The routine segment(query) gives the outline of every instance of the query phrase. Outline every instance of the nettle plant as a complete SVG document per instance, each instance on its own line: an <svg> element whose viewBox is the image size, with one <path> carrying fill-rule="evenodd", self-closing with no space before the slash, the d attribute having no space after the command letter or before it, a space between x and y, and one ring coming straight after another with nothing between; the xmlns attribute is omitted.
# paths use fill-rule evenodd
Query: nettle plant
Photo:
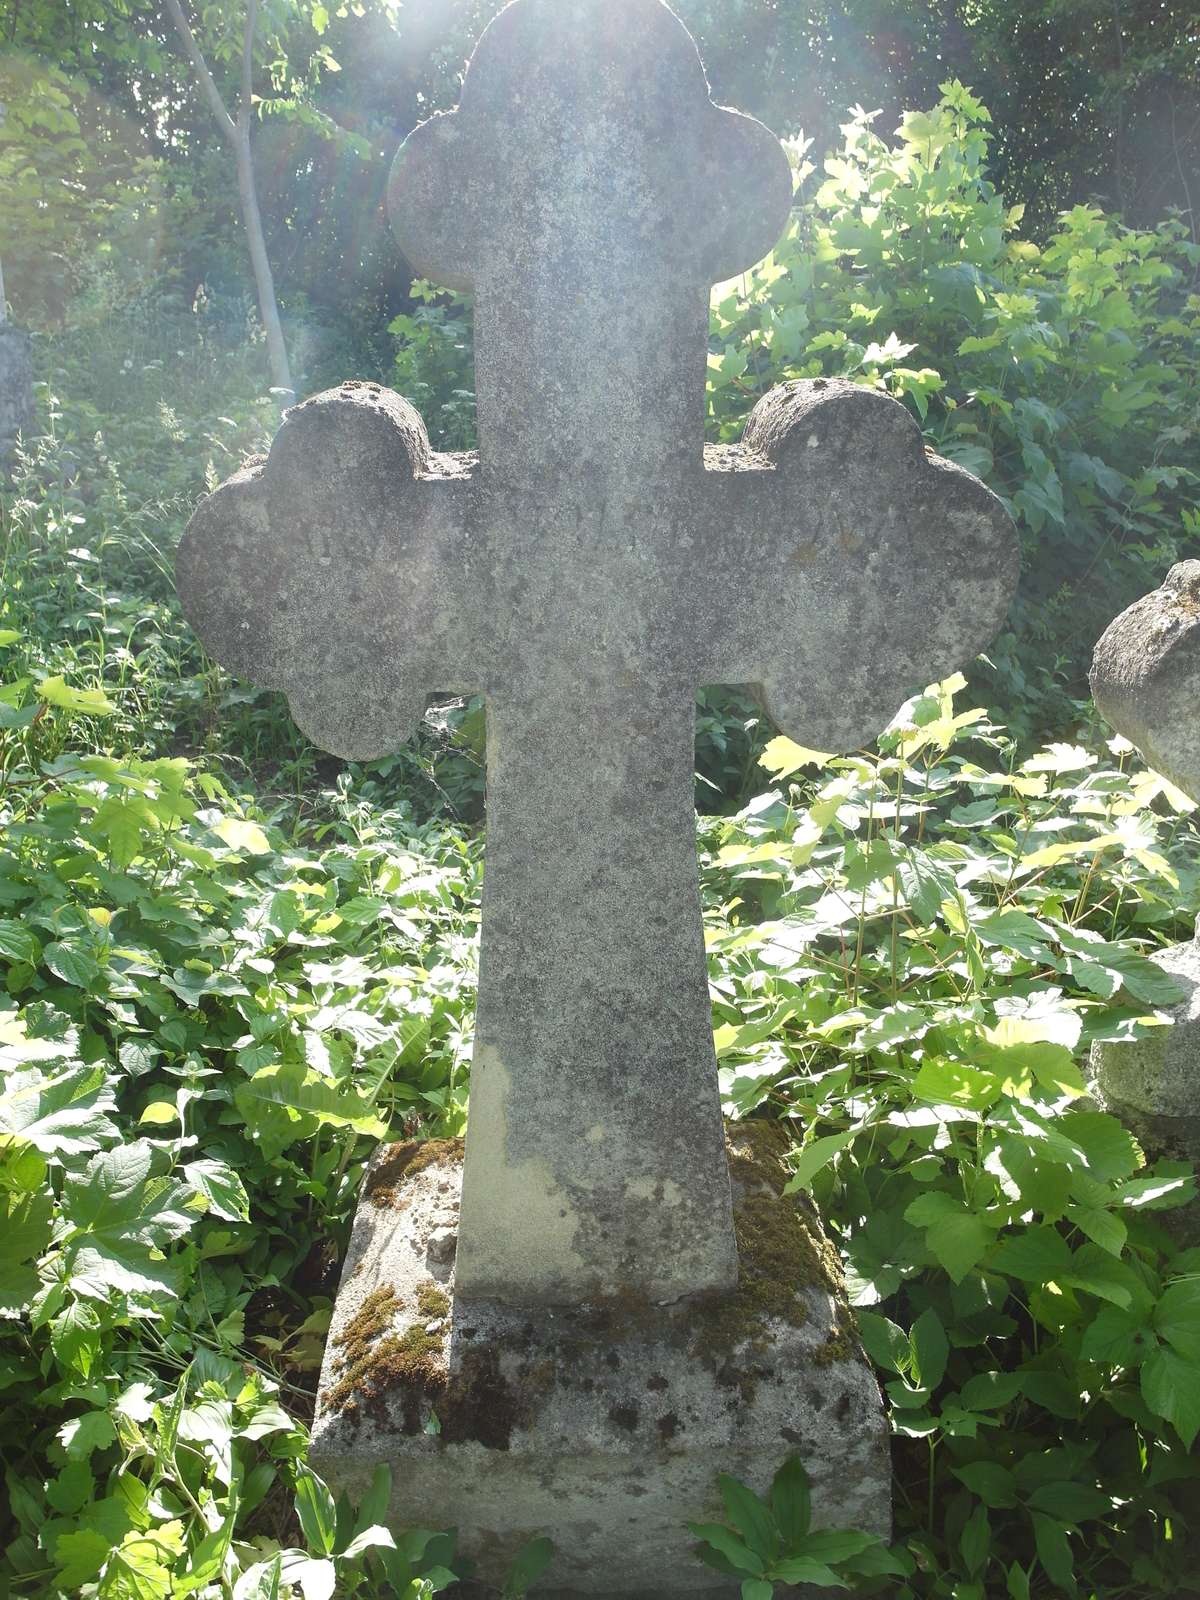
<svg viewBox="0 0 1200 1600"><path fill-rule="evenodd" d="M811 1190L843 1253L862 1338L883 1376L895 1437L898 1548L908 1576L888 1594L949 1596L1173 1594L1184 1568L1185 1507L1195 1502L1200 1465L1189 1452L1200 1430L1200 1250L1178 1245L1171 1214L1196 1196L1190 1168L1163 1160L1150 1166L1128 1131L1089 1102L1080 1065L1092 1041L1122 1039L1159 1024L1178 991L1146 954L1146 935L1165 941L1190 934L1199 871L1190 802L1154 775L1127 764L1129 748L1114 740L1108 761L1081 747L1057 744L1023 761L981 710L955 711L959 677L912 701L881 742L881 754L831 760L777 738L763 759L781 780L816 771L815 785L779 787L708 829L705 885L723 1091L730 1114L783 1116L796 1133L793 1186Z"/></svg>
<svg viewBox="0 0 1200 1600"><path fill-rule="evenodd" d="M7 703L0 885L0 1388L6 1407L4 1580L14 1594L259 1600L290 1593L428 1596L466 1571L439 1530L381 1531L381 1486L357 1508L338 1500L306 1469L306 1426L338 1268L365 1159L381 1137L459 1133L465 1120L481 858L478 838L387 809L378 779L353 772L304 808L240 805L214 777L175 758L140 760L88 748L126 725L89 686L35 680ZM1188 804L1124 751L1057 745L1024 760L980 711L955 709L956 679L910 704L874 754L828 760L778 739L765 752L778 786L736 815L703 822L703 881L723 1091L730 1116L780 1117L795 1136L794 1183L811 1189L844 1256L864 1339L882 1374L895 1432L897 1540L887 1553L851 1530L811 1531L790 1478L772 1503L777 1531L727 1482L731 1530L703 1532L760 1597L788 1576L908 1597L1173 1595L1184 1569L1182 1513L1198 1492L1191 1448L1200 1425L1200 1251L1180 1248L1172 1226L1195 1185L1179 1165L1147 1162L1123 1127L1087 1103L1081 1066L1089 1042L1153 1026L1176 992L1148 953L1189 932L1200 872ZM512 1594L553 1559L538 1545L513 1569Z"/></svg>
<svg viewBox="0 0 1200 1600"><path fill-rule="evenodd" d="M182 1593L253 1600L302 1590L308 1600L332 1594L428 1595L450 1582L448 1542L429 1533L394 1542L370 1508L337 1505L305 1466L306 1429L341 1247L367 1154L389 1130L461 1131L465 1109L479 852L454 833L422 833L380 810L368 817L340 791L302 839L261 814L248 816L216 780L178 759L137 760L81 751L84 725L119 724L103 692L43 683L21 694L5 729L4 846L0 861L0 1291L0 1382L7 1422L0 1448L9 1510L0 1570L13 1593L148 1597Z"/></svg>

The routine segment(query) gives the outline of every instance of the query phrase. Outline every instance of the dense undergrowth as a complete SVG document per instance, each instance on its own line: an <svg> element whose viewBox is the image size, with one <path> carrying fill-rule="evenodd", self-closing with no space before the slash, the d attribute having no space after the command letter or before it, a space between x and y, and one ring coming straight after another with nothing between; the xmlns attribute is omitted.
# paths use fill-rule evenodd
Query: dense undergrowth
<svg viewBox="0 0 1200 1600"><path fill-rule="evenodd" d="M1200 1251L1179 1248L1174 1214L1195 1195L1190 1173L1145 1154L1082 1094L1090 1043L1129 1037L1175 998L1151 952L1188 934L1200 876L1197 832L1187 804L1077 714L1079 640L1058 626L1068 606L1109 614L1194 543L1195 259L1177 232L1134 236L1094 213L1074 213L1039 254L987 191L978 108L953 94L890 155L861 121L774 261L718 299L711 376L712 426L725 437L768 382L810 371L846 372L901 393L925 420L931 442L986 475L1018 511L1032 559L1018 629L971 685L1024 709L1011 740L957 679L911 702L877 751L831 761L776 739L738 695L705 691L699 711L700 851L722 1089L729 1116L778 1118L845 1260L862 1336L886 1384L896 1467L895 1571L855 1587L925 1600L1175 1596L1192 1581L1187 1510L1200 1496ZM305 1467L306 1427L341 1254L365 1161L380 1138L461 1132L466 1113L482 847L479 707L437 707L414 748L366 769L325 760L293 731L278 698L229 681L200 654L174 604L171 552L195 495L270 437L276 407L258 393L258 348L211 308L115 298L101 276L87 323L42 347L41 425L1 501L0 792L0 1386L6 1503L0 1581L13 1595L118 1597L431 1594L465 1572L443 1530L415 1533L394 1550L377 1528L387 1484L351 1513ZM462 316L430 301L403 328L402 381L449 444L470 437L469 332Z"/></svg>
<svg viewBox="0 0 1200 1600"><path fill-rule="evenodd" d="M382 1136L459 1132L465 1115L481 853L477 834L389 807L375 780L353 773L302 811L238 803L214 776L176 759L89 754L82 732L116 720L97 690L66 693L54 681L28 690L8 732L0 947L6 978L0 1099L5 1470L16 1528L5 1566L13 1593L274 1594L275 1562L308 1593L395 1593L403 1555L371 1545L368 1522L339 1522L304 1466L305 1429L341 1251L366 1156ZM1195 1188L1183 1168L1150 1167L1116 1120L1076 1104L1089 1042L1126 1036L1174 994L1145 951L1187 929L1179 907L1195 902L1195 834L1178 798L1149 775L1077 747L1056 746L1022 763L979 713L954 715L949 686L912 704L881 753L822 764L780 739L765 758L782 781L739 814L702 825L703 881L723 1090L729 1114L782 1117L795 1141L796 1180L812 1186L844 1254L864 1340L884 1374L896 1437L898 1558L907 1595L1174 1595L1187 1578L1184 1514L1200 1468L1188 1451L1200 1426L1200 1251L1179 1251L1166 1224ZM429 1547L436 1570L451 1562L444 1540Z"/></svg>

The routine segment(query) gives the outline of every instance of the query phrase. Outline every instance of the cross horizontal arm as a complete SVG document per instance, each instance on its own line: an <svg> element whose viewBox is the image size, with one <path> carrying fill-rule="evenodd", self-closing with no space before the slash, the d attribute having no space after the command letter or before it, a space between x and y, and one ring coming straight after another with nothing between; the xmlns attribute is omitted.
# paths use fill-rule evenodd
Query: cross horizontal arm
<svg viewBox="0 0 1200 1600"><path fill-rule="evenodd" d="M916 424L901 404L872 390L832 379L785 384L763 398L747 426L742 447L713 456L703 529L696 534L703 584L689 584L687 607L697 606L697 682L745 682L759 687L774 722L809 747L838 752L860 747L875 738L911 694L973 660L1001 627L1016 587L1020 558L1013 524L1001 501L967 471L926 451Z"/></svg>
<svg viewBox="0 0 1200 1600"><path fill-rule="evenodd" d="M347 384L290 410L267 458L252 463L199 505L177 554L177 583L186 613L210 652L231 671L257 684L286 691L295 721L320 747L348 758L367 759L395 750L413 731L432 691L469 691L479 685L488 555L473 536L474 459L433 453L418 412L379 385Z"/></svg>

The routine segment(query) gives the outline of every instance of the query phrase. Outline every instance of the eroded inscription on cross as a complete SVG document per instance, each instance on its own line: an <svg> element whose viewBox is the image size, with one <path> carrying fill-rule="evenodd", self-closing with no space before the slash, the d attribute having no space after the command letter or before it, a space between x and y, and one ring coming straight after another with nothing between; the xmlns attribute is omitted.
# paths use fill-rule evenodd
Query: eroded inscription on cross
<svg viewBox="0 0 1200 1600"><path fill-rule="evenodd" d="M913 690L975 657L1001 624L1016 580L1014 531L1000 503L971 475L926 453L917 427L898 402L839 381L789 383L760 402L738 447L703 447L708 289L763 257L787 224L792 181L781 145L760 123L713 105L693 42L661 0L515 0L482 36L455 111L418 127L398 154L390 192L391 221L418 271L475 293L479 456L432 453L420 416L400 397L369 385L346 385L291 410L269 453L201 503L179 553L178 580L186 611L212 653L241 677L286 691L297 724L325 750L362 759L392 751L412 732L432 691L485 692L487 711L486 860L476 1039L455 1292L525 1304L577 1302L618 1288L661 1301L732 1285L737 1272L698 894L692 793L695 690L708 682L754 683L779 726L809 746L842 751L871 740Z"/></svg>

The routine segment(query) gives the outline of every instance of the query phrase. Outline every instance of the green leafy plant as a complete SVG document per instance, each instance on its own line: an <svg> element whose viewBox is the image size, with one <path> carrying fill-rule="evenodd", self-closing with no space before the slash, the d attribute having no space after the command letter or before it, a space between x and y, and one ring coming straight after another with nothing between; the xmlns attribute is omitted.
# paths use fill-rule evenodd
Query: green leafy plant
<svg viewBox="0 0 1200 1600"><path fill-rule="evenodd" d="M1189 802L1154 775L1127 766L1128 746L1116 739L1102 757L1080 745L1056 744L1025 758L978 710L956 710L961 677L915 698L881 741L880 753L832 760L778 738L763 759L781 779L817 773L710 825L705 887L723 1094L731 1114L782 1116L795 1133L793 1188L810 1189L843 1255L861 1338L884 1379L897 1469L897 1534L916 1567L887 1593L979 1600L1002 1584L1014 1595L1172 1594L1187 1578L1182 1531L1197 1479L1200 1250L1184 1248L1166 1222L1196 1195L1191 1169L1163 1158L1150 1164L1130 1133L1091 1102L1082 1066L1093 1043L1126 1039L1161 1024L1179 992L1139 941L1188 937L1197 893L1197 852Z"/></svg>
<svg viewBox="0 0 1200 1600"><path fill-rule="evenodd" d="M718 1481L730 1525L688 1523L689 1530L700 1540L696 1553L705 1564L723 1573L742 1578L742 1600L771 1600L777 1583L810 1585L825 1588L849 1588L858 1577L904 1574L907 1565L890 1553L880 1536L854 1530L813 1529L810 1487L807 1473L799 1458L792 1456L778 1469L766 1498L760 1498L735 1478L723 1473Z"/></svg>
<svg viewBox="0 0 1200 1600"><path fill-rule="evenodd" d="M517 1554L507 1575L502 1590L502 1600L522 1600L532 1586L551 1566L554 1555L554 1545L549 1539L542 1537L528 1541Z"/></svg>
<svg viewBox="0 0 1200 1600"><path fill-rule="evenodd" d="M1019 733L1072 726L1094 640L1118 611L1157 583L1173 560L1200 551L1193 502L1200 469L1196 373L1200 347L1199 248L1183 224L1167 219L1155 231L1131 229L1092 206L1073 206L1041 244L1019 233L1024 206L1005 203L990 179L991 117L962 83L950 81L936 107L906 112L892 140L875 130L878 113L855 112L818 174L804 139L791 144L798 194L789 232L761 265L714 291L708 387L711 424L720 439L737 439L750 406L773 384L791 378L839 376L885 391L911 407L931 447L980 475L1010 505L1024 539L1024 576L1010 632L992 648L988 697Z"/></svg>

